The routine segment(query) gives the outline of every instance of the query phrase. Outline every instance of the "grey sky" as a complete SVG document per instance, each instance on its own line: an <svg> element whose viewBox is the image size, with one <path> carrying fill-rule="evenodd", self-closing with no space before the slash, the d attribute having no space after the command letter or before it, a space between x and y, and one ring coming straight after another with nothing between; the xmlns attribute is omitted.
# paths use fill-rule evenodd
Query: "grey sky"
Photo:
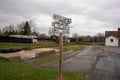
<svg viewBox="0 0 120 80"><path fill-rule="evenodd" d="M0 27L3 28L3 26L7 25L12 24L14 25L26 20L33 20L37 26L39 32L42 33L48 33L48 30L51 25L52 19L53 14L59 14L68 17L72 18L72 24L70 25L74 26L71 28L71 34L76 33L80 34L81 35L95 35L96 33L103 32L106 30L117 30L118 27L120 27L120 0L0 0Z"/></svg>

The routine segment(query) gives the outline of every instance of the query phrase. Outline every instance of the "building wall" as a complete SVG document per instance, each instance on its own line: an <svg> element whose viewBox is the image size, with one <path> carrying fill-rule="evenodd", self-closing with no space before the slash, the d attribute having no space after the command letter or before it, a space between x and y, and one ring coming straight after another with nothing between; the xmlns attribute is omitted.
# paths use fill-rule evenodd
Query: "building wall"
<svg viewBox="0 0 120 80"><path fill-rule="evenodd" d="M105 45L108 46L119 46L119 42L118 38L117 38L113 36L110 36L106 38L105 41Z"/></svg>
<svg viewBox="0 0 120 80"><path fill-rule="evenodd" d="M120 28L118 28L118 38L120 38Z"/></svg>
<svg viewBox="0 0 120 80"><path fill-rule="evenodd" d="M38 42L37 39L32 39L33 44L34 43Z"/></svg>
<svg viewBox="0 0 120 80"><path fill-rule="evenodd" d="M35 38L36 39L32 38L26 38L18 37L6 36L0 36L0 42L5 42L18 43L30 43L37 42L37 39Z"/></svg>

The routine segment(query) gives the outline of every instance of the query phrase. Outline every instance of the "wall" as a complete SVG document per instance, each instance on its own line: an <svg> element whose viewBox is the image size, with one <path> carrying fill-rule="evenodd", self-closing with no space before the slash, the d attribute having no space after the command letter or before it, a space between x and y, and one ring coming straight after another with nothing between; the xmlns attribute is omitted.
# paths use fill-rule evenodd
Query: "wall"
<svg viewBox="0 0 120 80"><path fill-rule="evenodd" d="M5 42L18 43L33 43L33 39L29 38L20 38L14 37L4 36L0 36L0 42Z"/></svg>
<svg viewBox="0 0 120 80"><path fill-rule="evenodd" d="M120 38L120 28L118 28L118 38Z"/></svg>
<svg viewBox="0 0 120 80"><path fill-rule="evenodd" d="M105 41L105 45L108 46L119 46L118 43L119 40L115 37L114 36L110 36L106 38ZM109 41L112 39L113 39L113 42Z"/></svg>
<svg viewBox="0 0 120 80"><path fill-rule="evenodd" d="M34 43L38 42L37 39L32 39L33 44Z"/></svg>

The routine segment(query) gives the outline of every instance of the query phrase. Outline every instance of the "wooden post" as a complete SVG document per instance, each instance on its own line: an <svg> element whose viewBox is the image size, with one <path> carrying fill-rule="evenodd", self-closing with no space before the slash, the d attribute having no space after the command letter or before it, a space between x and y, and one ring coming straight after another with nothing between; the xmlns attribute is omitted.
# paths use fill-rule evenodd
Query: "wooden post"
<svg viewBox="0 0 120 80"><path fill-rule="evenodd" d="M59 80L62 80L62 66L63 54L63 36L61 32L59 35L59 44L60 50L59 63Z"/></svg>

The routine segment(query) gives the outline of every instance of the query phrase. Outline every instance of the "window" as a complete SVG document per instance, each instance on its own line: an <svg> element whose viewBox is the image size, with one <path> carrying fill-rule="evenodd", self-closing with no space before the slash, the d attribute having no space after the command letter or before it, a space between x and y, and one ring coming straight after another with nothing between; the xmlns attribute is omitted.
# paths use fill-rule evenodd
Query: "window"
<svg viewBox="0 0 120 80"><path fill-rule="evenodd" d="M113 42L113 39L110 39L110 42Z"/></svg>

